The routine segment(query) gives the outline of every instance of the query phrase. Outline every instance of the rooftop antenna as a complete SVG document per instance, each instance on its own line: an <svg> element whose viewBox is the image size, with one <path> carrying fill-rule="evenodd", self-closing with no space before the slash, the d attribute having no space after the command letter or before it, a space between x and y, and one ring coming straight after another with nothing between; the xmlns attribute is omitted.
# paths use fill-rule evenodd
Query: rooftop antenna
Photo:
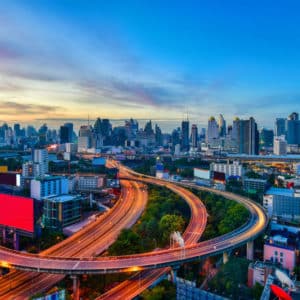
<svg viewBox="0 0 300 300"><path fill-rule="evenodd" d="M90 125L90 121L89 114L88 115L88 127Z"/></svg>

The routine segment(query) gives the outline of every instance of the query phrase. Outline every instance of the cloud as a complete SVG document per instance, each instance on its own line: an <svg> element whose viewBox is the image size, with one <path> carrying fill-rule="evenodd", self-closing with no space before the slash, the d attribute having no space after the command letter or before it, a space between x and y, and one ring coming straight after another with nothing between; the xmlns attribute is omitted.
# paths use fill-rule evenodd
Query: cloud
<svg viewBox="0 0 300 300"><path fill-rule="evenodd" d="M42 105L26 103L22 103L11 101L3 101L1 102L0 103L0 108L1 114L5 114L10 115L12 114L17 115L28 115L26 114L32 115L36 115L50 113L54 113L63 108L56 106Z"/></svg>

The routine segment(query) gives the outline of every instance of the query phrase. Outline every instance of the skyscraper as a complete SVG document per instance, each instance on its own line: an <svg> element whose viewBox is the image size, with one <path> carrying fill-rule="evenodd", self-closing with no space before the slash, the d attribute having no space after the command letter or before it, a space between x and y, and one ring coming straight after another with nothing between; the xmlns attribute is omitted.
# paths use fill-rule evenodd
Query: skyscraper
<svg viewBox="0 0 300 300"><path fill-rule="evenodd" d="M71 123L65 123L64 125L60 127L60 133L59 131L60 137L60 142L61 144L66 143L71 143L73 139L73 124Z"/></svg>
<svg viewBox="0 0 300 300"><path fill-rule="evenodd" d="M208 144L212 142L213 140L218 138L219 136L218 124L213 116L211 116L208 121L208 125L206 137L206 141Z"/></svg>
<svg viewBox="0 0 300 300"><path fill-rule="evenodd" d="M300 145L300 122L298 113L293 112L288 118L287 123L287 143L289 144L296 145Z"/></svg>
<svg viewBox="0 0 300 300"><path fill-rule="evenodd" d="M259 150L259 134L257 129L257 125L253 117L252 117L248 120L236 120L237 132L237 140L238 152L244 154L249 154L251 155L258 154Z"/></svg>
<svg viewBox="0 0 300 300"><path fill-rule="evenodd" d="M218 123L219 131L219 135L220 137L224 137L226 134L226 122L222 114L219 115Z"/></svg>
<svg viewBox="0 0 300 300"><path fill-rule="evenodd" d="M182 133L181 138L181 150L184 151L189 151L189 121L187 120L183 121L182 120L181 133Z"/></svg>
<svg viewBox="0 0 300 300"><path fill-rule="evenodd" d="M193 124L192 127L191 132L191 136L192 148L196 149L198 146L198 129L196 124Z"/></svg>
<svg viewBox="0 0 300 300"><path fill-rule="evenodd" d="M275 122L275 133L274 131L275 136L281 136L286 135L286 124L287 120L284 118L277 118Z"/></svg>

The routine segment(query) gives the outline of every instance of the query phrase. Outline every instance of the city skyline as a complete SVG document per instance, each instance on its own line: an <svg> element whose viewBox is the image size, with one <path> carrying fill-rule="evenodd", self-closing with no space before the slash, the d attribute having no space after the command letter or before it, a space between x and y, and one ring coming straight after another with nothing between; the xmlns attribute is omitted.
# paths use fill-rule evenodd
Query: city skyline
<svg viewBox="0 0 300 300"><path fill-rule="evenodd" d="M217 1L200 3L192 0L188 6L176 1L162 3L158 2L130 1L125 4L118 1L108 3L77 1L42 1L12 1L0 4L2 15L0 22L0 105L1 109L0 120L27 123L42 119L86 119L88 115L94 120L99 114L102 118L123 119L130 117L137 119L181 120L187 111L191 120L198 120L197 124L207 124L208 116L222 113L229 122L236 116L243 118L254 117L259 125L273 128L275 117L287 117L295 108L299 92L297 84L300 75L299 60L297 50L300 43L297 13L299 6L296 2L252 2L248 7L246 2L231 1L225 5Z"/></svg>

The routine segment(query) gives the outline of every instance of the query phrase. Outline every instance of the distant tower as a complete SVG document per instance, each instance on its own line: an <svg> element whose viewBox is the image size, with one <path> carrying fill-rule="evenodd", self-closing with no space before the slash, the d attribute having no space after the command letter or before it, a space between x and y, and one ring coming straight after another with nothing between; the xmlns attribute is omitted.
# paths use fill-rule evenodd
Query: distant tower
<svg viewBox="0 0 300 300"><path fill-rule="evenodd" d="M219 136L218 124L213 116L211 116L208 121L208 125L206 137L206 141L207 143L211 143L211 141L218 138Z"/></svg>
<svg viewBox="0 0 300 300"><path fill-rule="evenodd" d="M219 135L220 137L224 137L226 134L226 122L222 114L220 114L219 117L218 123L219 131Z"/></svg>
<svg viewBox="0 0 300 300"><path fill-rule="evenodd" d="M195 150L198 146L198 129L196 124L194 124L192 125L191 134L191 138L192 146Z"/></svg>
<svg viewBox="0 0 300 300"><path fill-rule="evenodd" d="M189 151L189 121L187 120L183 120L181 126L181 134L182 132L181 139L181 150L184 151Z"/></svg>

